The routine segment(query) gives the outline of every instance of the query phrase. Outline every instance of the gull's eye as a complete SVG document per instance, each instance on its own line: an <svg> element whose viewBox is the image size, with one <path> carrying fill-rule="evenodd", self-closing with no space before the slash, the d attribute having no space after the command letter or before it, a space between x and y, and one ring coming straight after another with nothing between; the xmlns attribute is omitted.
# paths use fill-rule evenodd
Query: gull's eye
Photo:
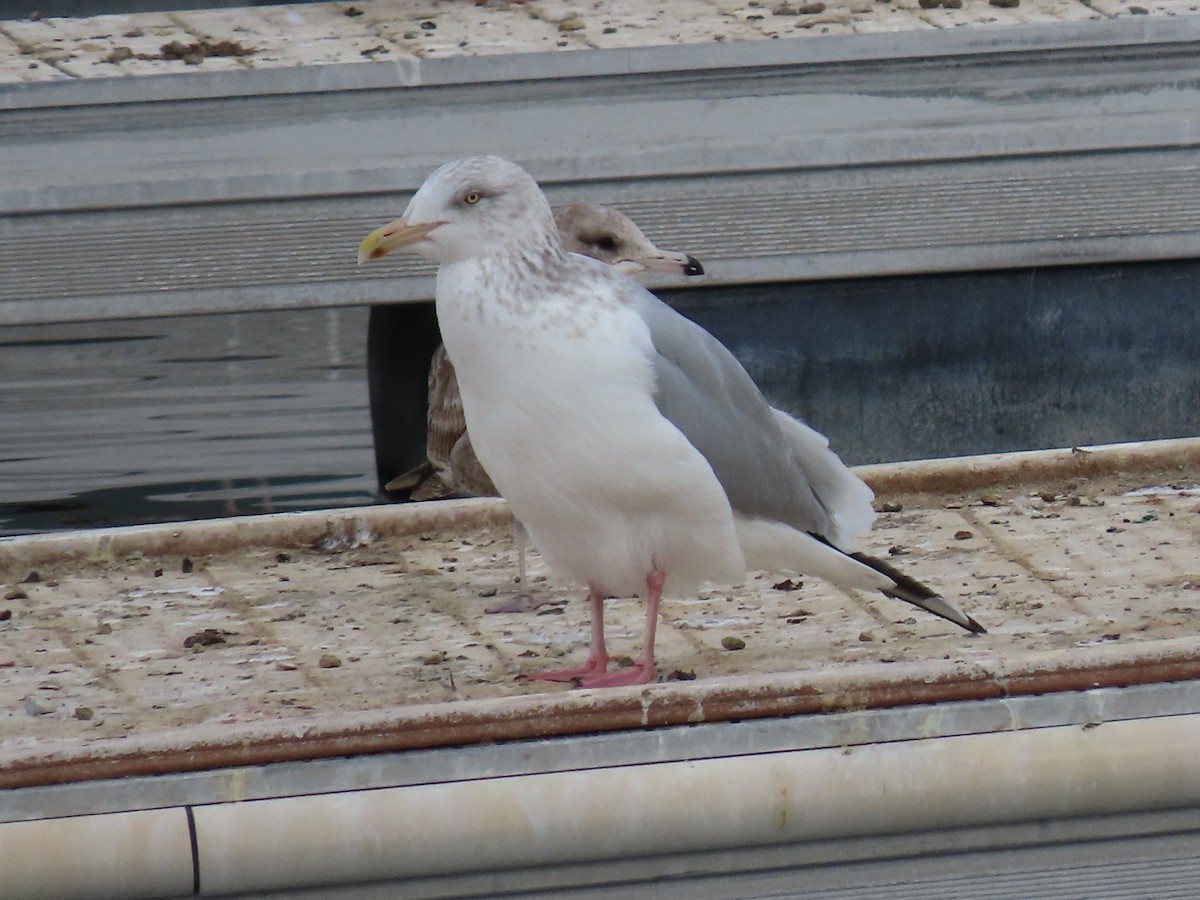
<svg viewBox="0 0 1200 900"><path fill-rule="evenodd" d="M618 243L616 239L613 235L604 233L589 233L585 232L577 234L577 239L580 244L608 253L615 252L618 248Z"/></svg>
<svg viewBox="0 0 1200 900"><path fill-rule="evenodd" d="M470 191L464 195L463 202L469 205L474 205L479 202L482 196L480 192L476 191Z"/></svg>

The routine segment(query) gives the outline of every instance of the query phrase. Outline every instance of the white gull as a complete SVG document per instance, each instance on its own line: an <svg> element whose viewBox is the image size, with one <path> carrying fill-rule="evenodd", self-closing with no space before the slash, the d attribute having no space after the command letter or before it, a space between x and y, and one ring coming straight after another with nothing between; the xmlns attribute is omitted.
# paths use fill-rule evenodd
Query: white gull
<svg viewBox="0 0 1200 900"><path fill-rule="evenodd" d="M985 630L969 616L929 588L882 562L855 551L855 541L872 523L871 490L843 465L817 432L768 404L735 357L712 336L616 269L564 250L548 203L534 180L519 165L494 157L475 157L443 165L418 189L402 218L375 231L360 247L359 261L408 245L439 263L435 300L443 339L457 372L465 416L477 456L552 568L588 586L592 609L591 648L585 666L535 676L551 680L578 680L586 687L645 683L653 678L655 629L662 595L688 593L704 582L735 583L750 569L797 572L908 601L976 633ZM643 595L648 606L643 649L633 666L609 672L602 617L605 597Z"/></svg>
<svg viewBox="0 0 1200 900"><path fill-rule="evenodd" d="M407 490L411 500L428 500L451 496L499 496L499 492L475 454L467 429L457 377L443 345L439 345L432 356L428 381L426 431L426 462L390 480L384 489L391 491ZM629 217L611 207L582 203L553 208L553 215L565 250L594 258L629 274L656 272L686 276L703 274L703 267L692 255L658 248ZM535 598L528 586L524 530L518 522L515 527L518 556L517 594L512 598L485 608L488 613L507 613L531 610L555 600ZM364 252L372 259L387 254L384 247L368 246Z"/></svg>

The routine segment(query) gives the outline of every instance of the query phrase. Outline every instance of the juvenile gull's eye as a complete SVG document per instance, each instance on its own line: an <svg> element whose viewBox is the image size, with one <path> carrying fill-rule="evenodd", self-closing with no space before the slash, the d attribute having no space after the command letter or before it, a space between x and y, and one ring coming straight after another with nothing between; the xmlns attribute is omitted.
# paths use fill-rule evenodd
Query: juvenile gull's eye
<svg viewBox="0 0 1200 900"><path fill-rule="evenodd" d="M463 201L469 205L474 205L478 203L481 198L481 194L477 191L472 191L464 194Z"/></svg>
<svg viewBox="0 0 1200 900"><path fill-rule="evenodd" d="M577 239L580 244L592 247L598 250L610 253L618 249L618 245L617 240L613 235L605 233L582 232L577 234Z"/></svg>

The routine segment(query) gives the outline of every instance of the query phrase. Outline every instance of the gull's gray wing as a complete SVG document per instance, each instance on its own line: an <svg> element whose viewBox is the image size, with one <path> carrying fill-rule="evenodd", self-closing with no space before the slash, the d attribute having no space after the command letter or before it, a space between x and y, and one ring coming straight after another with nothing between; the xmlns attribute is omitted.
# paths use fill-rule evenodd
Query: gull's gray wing
<svg viewBox="0 0 1200 900"><path fill-rule="evenodd" d="M657 386L655 401L660 412L671 421L706 458L726 493L735 512L743 516L784 522L799 530L829 536L836 531L830 511L822 504L805 474L804 460L800 456L807 448L786 437L777 416L746 371L728 349L704 329L671 308L647 291L639 290L633 306L649 328L655 352L654 364Z"/></svg>

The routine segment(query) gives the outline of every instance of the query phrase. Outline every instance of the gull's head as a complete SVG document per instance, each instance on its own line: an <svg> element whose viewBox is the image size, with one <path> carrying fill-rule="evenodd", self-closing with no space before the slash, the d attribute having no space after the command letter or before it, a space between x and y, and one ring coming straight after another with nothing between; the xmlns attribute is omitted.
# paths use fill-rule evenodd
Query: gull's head
<svg viewBox="0 0 1200 900"><path fill-rule="evenodd" d="M628 274L646 271L663 272L682 276L703 274L704 270L698 260L688 254L661 249L654 245L630 218L610 207L588 204L574 204L554 209L554 219L566 250L590 257L611 265Z"/></svg>
<svg viewBox="0 0 1200 900"><path fill-rule="evenodd" d="M441 264L503 252L507 249L558 243L549 203L537 184L520 166L495 156L480 156L447 163L430 175L412 198L402 217L373 231L360 243L358 263L383 257L397 248L408 247Z"/></svg>

